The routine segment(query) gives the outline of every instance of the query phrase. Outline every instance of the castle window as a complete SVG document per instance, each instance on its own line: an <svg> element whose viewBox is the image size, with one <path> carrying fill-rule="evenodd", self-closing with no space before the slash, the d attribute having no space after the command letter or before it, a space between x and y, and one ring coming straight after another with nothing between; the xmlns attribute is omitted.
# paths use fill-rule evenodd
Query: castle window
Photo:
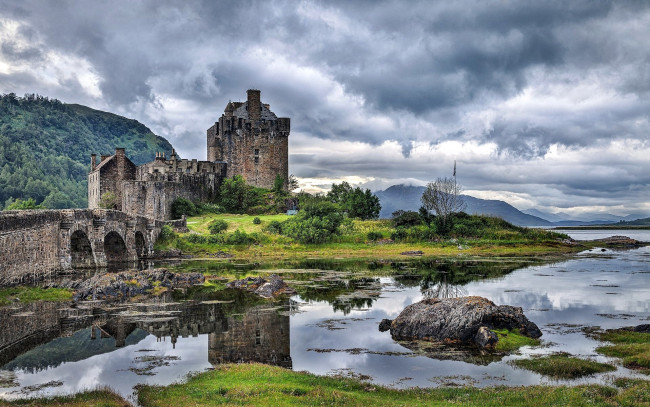
<svg viewBox="0 0 650 407"><path fill-rule="evenodd" d="M256 345L260 345L261 343L261 333L259 329L256 329L255 336L255 343Z"/></svg>
<svg viewBox="0 0 650 407"><path fill-rule="evenodd" d="M259 163L259 149L254 149L254 163Z"/></svg>

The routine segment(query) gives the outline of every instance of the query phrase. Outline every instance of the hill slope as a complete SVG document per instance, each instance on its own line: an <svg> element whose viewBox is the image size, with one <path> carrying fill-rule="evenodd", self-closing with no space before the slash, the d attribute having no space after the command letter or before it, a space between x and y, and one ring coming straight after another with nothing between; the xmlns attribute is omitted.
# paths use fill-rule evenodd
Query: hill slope
<svg viewBox="0 0 650 407"><path fill-rule="evenodd" d="M57 100L28 94L23 98L10 94L0 96L0 210L12 198L32 198L50 208L87 207L87 177L91 153L104 154L113 154L115 147L125 147L127 156L138 165L153 160L157 150L170 154L172 146L167 140L154 134L147 127L135 120L73 104L65 104Z"/></svg>
<svg viewBox="0 0 650 407"><path fill-rule="evenodd" d="M465 195L461 195L466 205L465 213L474 214L484 214L498 216L511 223L521 226L551 226L551 222L545 220L538 217L526 214L520 211L506 202L497 200L485 200ZM380 215L381 218L389 218L394 211L400 209L417 211L421 205L420 198L426 187L421 187L401 185L396 185L390 187L383 191L378 191L374 194L379 197L381 202L382 208Z"/></svg>

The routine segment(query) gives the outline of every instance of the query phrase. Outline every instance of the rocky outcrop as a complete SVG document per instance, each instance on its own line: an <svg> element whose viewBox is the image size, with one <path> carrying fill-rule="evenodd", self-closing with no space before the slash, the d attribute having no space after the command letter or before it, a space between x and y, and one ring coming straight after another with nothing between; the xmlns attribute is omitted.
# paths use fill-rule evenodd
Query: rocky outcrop
<svg viewBox="0 0 650 407"><path fill-rule="evenodd" d="M158 250L154 251L152 258L157 259L168 259L181 258L183 255L181 250L180 249L172 248L168 248L170 249L160 251Z"/></svg>
<svg viewBox="0 0 650 407"><path fill-rule="evenodd" d="M282 294L295 294L295 290L290 287L277 275L273 273L268 280L261 277L247 277L243 279L232 281L226 284L227 288L241 289L246 291L253 292L265 298L270 298L278 296Z"/></svg>
<svg viewBox="0 0 650 407"><path fill-rule="evenodd" d="M515 330L526 336L534 338L539 338L543 334L536 325L525 317L521 308L505 305L498 306L486 298L475 296L444 299L437 298L424 300L410 305L404 309L395 320L383 320L380 324L380 329L389 330L394 339L401 340L425 340L441 342L452 344L474 344L482 348L489 348L495 346L498 340L497 335L490 330L497 329Z"/></svg>
<svg viewBox="0 0 650 407"><path fill-rule="evenodd" d="M76 291L73 297L74 301L93 299L102 300L100 299L109 300L124 299L138 295L149 294L156 288L160 287L169 289L184 288L203 283L205 279L201 273L174 273L164 268L140 271L130 271L115 273L104 273L96 275L87 280L75 285Z"/></svg>
<svg viewBox="0 0 650 407"><path fill-rule="evenodd" d="M601 242L609 246L637 247L643 246L644 244L643 242L633 239L629 237L625 236L615 235L617 236L611 236L606 238L598 239L593 240L596 242Z"/></svg>

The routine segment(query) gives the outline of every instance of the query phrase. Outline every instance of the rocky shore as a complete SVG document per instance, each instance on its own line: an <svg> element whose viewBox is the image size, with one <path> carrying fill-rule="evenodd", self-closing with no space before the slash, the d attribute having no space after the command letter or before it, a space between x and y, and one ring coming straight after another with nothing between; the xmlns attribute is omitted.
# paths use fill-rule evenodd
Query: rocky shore
<svg viewBox="0 0 650 407"><path fill-rule="evenodd" d="M186 288L205 282L205 277L200 273L175 273L163 268L139 271L127 271L115 273L102 273L85 280L68 280L61 283L59 287L73 289L75 292L73 296L73 301L90 300L120 300L139 295L151 294L164 289Z"/></svg>

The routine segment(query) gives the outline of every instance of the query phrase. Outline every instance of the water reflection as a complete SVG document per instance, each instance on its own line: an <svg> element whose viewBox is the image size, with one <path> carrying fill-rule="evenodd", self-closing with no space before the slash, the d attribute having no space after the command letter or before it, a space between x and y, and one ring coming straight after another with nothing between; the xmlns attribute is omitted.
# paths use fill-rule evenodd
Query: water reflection
<svg viewBox="0 0 650 407"><path fill-rule="evenodd" d="M57 377L57 387L40 389L39 394L81 391L80 383L91 387L99 385L113 387L127 398L131 395L133 385L139 383L168 384L191 371L200 370L223 363L259 362L291 368L289 298L279 303L247 306L227 301L214 301L108 306L100 304L84 304L89 309L79 312L85 315L86 328L72 332L73 328L60 329L66 320L60 317L61 308L51 308L49 315L43 314L53 332L39 338L41 345L29 337L38 337L40 330L36 324L31 327L32 332L15 324L5 325L17 328L2 331L21 331L12 337L5 336L0 352L4 360L14 359L3 365L1 370L16 372L16 381L22 388L1 389L0 394L8 398L30 395L25 389L49 382L51 377ZM6 312L9 319L24 316L27 307ZM97 378L89 383L88 373L93 370L98 371ZM199 352L196 346L202 346L204 350ZM17 348L21 354L16 358Z"/></svg>
<svg viewBox="0 0 650 407"><path fill-rule="evenodd" d="M215 291L209 287L195 287L182 292L176 291L159 303L131 304L78 303L76 308L64 303L44 303L0 308L0 370L11 370L16 386L0 390L0 396L17 398L26 387L60 380L61 386L42 389L40 394L65 393L99 385L109 385L127 397L136 383L167 384L183 378L189 371L200 371L223 363L260 362L321 374L348 372L370 376L374 382L398 387L435 386L446 384L499 385L556 384L548 378L510 366L509 359L564 350L582 357L607 360L593 352L598 343L586 336L581 328L596 325L609 328L646 323L650 318L649 268L650 248L627 251L595 250L556 264L501 259L443 261L420 259L400 262L366 261L298 261L281 270L267 270L280 274L296 288L298 295L278 303L268 303L256 296L233 290ZM448 297L462 295L481 295L497 303L523 307L525 314L543 330L543 347L522 349L523 354L498 358L427 343L394 341L388 332L378 332L378 323L384 318L394 319L404 307L425 297ZM232 275L256 266L194 261L178 266ZM609 376L601 375L566 383L604 382L618 375L635 376L634 372L621 368Z"/></svg>

